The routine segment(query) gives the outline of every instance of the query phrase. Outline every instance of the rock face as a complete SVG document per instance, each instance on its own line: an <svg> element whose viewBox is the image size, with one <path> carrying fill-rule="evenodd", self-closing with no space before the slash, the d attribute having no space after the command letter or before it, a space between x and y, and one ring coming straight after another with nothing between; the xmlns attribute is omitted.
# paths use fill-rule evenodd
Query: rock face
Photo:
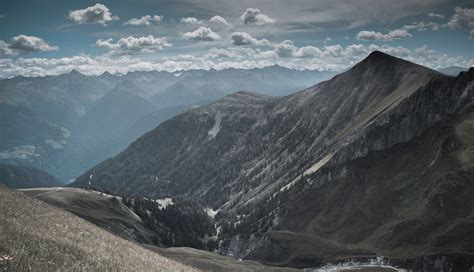
<svg viewBox="0 0 474 272"><path fill-rule="evenodd" d="M167 195L197 198L220 211L222 250L233 255L279 265L310 266L352 256L372 256L382 254L395 259L442 254L459 254L466 260L473 257L474 245L473 197L474 191L473 176L474 121L473 108L474 68L455 77L446 76L427 68L375 51L351 70L296 94L278 98L272 98L245 92L235 93L207 106L189 110L165 122L130 145L125 151L87 171L74 182L75 186L92 185L116 192L154 197Z"/></svg>

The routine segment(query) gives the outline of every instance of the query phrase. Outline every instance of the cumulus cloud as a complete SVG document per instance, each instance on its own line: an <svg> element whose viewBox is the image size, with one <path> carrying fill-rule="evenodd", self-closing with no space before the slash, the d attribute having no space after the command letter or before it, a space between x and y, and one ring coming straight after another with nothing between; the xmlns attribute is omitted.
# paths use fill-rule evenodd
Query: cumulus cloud
<svg viewBox="0 0 474 272"><path fill-rule="evenodd" d="M368 31L361 31L357 34L356 38L359 40L368 40L387 41L391 41L399 39L407 38L412 36L408 31L407 29L395 29L386 34L380 33L382 32Z"/></svg>
<svg viewBox="0 0 474 272"><path fill-rule="evenodd" d="M11 38L10 43L5 42L0 40L0 51L1 55L6 56L16 55L17 54L23 52L48 51L59 50L58 46L52 46L40 38L39 37L23 35L19 35Z"/></svg>
<svg viewBox="0 0 474 272"><path fill-rule="evenodd" d="M185 17L187 18L182 18L181 21L182 23L194 25L201 24L202 22L203 21L199 21L197 18L191 17Z"/></svg>
<svg viewBox="0 0 474 272"><path fill-rule="evenodd" d="M96 46L103 47L109 49L110 53L116 55L122 55L144 53L150 53L162 50L166 47L172 46L172 44L168 43L167 39L163 37L159 38L154 37L153 35L142 37L135 37L131 36L124 38L122 38L115 42L111 39L104 40L100 39L96 41Z"/></svg>
<svg viewBox="0 0 474 272"><path fill-rule="evenodd" d="M109 9L105 5L97 3L93 6L88 7L84 9L69 11L68 19L69 19L79 24L100 24L105 26L109 22L116 20L118 20L118 16L113 16Z"/></svg>
<svg viewBox="0 0 474 272"><path fill-rule="evenodd" d="M436 18L441 19L445 18L445 16L441 14L433 13L429 13L428 16L432 18Z"/></svg>
<svg viewBox="0 0 474 272"><path fill-rule="evenodd" d="M140 18L133 18L123 23L123 25L127 25L138 26L143 25L147 26L151 24L152 23L157 23L162 21L162 16L154 15L153 16L149 15L145 15Z"/></svg>
<svg viewBox="0 0 474 272"><path fill-rule="evenodd" d="M447 24L447 26L453 29L457 29L465 27L469 28L473 28L474 26L474 9L473 9L457 7L456 6L454 15L452 16Z"/></svg>
<svg viewBox="0 0 474 272"><path fill-rule="evenodd" d="M233 44L238 46L247 45L265 45L269 44L268 40L264 39L259 40L253 37L249 34L245 32L233 32L230 37Z"/></svg>
<svg viewBox="0 0 474 272"><path fill-rule="evenodd" d="M20 35L15 37L11 39L9 47L14 50L27 52L40 51L49 51L58 50L58 46L52 46L50 45L40 38L33 36Z"/></svg>
<svg viewBox="0 0 474 272"><path fill-rule="evenodd" d="M209 23L214 26L219 28L222 27L230 29L233 28L232 24L228 23L222 16L217 15L215 16L214 16L209 19Z"/></svg>
<svg viewBox="0 0 474 272"><path fill-rule="evenodd" d="M261 25L274 23L277 21L276 20L262 13L259 9L253 8L249 8L241 15L243 16L240 17L244 24L252 24Z"/></svg>
<svg viewBox="0 0 474 272"><path fill-rule="evenodd" d="M200 41L212 41L219 40L220 36L209 28L205 27L199 27L199 28L191 32L187 32L182 35L186 39L190 39Z"/></svg>
<svg viewBox="0 0 474 272"><path fill-rule="evenodd" d="M281 43L275 46L275 52L278 57L283 58L311 58L318 57L323 55L322 50L317 47L313 46L307 46L299 48L297 48L291 40L286 40ZM330 48L332 47L327 47Z"/></svg>

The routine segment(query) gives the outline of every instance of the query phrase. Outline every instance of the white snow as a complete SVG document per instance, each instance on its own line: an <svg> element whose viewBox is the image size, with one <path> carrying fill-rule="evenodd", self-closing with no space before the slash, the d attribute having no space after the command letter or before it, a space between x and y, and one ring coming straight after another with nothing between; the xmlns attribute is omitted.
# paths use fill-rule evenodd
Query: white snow
<svg viewBox="0 0 474 272"><path fill-rule="evenodd" d="M220 211L218 210L214 210L211 208L206 207L205 210L205 211L210 218L214 219L216 214Z"/></svg>
<svg viewBox="0 0 474 272"><path fill-rule="evenodd" d="M173 198L165 198L161 199L158 199L154 201L160 205L159 209L161 209L159 210L165 209L169 206L175 205L174 204L174 203L172 199Z"/></svg>
<svg viewBox="0 0 474 272"><path fill-rule="evenodd" d="M12 148L11 149L0 152L0 159L27 159L32 156L38 156L40 155L35 153L36 149L36 147L32 145L25 145L21 146L17 146Z"/></svg>
<svg viewBox="0 0 474 272"><path fill-rule="evenodd" d="M64 148L63 145L62 145L59 143L51 139L47 139L46 141L45 139L45 143L51 146L52 148L58 150L56 149L60 149Z"/></svg>
<svg viewBox="0 0 474 272"><path fill-rule="evenodd" d="M62 127L60 128L63 134L63 137L67 139L67 138L71 137L72 134L71 133L67 128Z"/></svg>
<svg viewBox="0 0 474 272"><path fill-rule="evenodd" d="M222 115L220 112L217 112L216 116L215 114L215 122L212 128L209 130L208 135L210 136L210 140L214 139L216 137L220 130L221 126Z"/></svg>

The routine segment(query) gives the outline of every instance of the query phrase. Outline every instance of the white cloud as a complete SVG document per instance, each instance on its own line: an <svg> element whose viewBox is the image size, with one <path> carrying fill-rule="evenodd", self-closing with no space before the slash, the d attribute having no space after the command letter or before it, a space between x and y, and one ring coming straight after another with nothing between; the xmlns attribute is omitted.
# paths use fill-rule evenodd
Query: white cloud
<svg viewBox="0 0 474 272"><path fill-rule="evenodd" d="M474 29L472 30L470 30L470 34L469 39L472 40L474 39Z"/></svg>
<svg viewBox="0 0 474 272"><path fill-rule="evenodd" d="M244 23L245 24L252 24L261 25L274 23L277 21L276 20L262 13L259 9L253 8L248 8L240 18Z"/></svg>
<svg viewBox="0 0 474 272"><path fill-rule="evenodd" d="M68 18L73 21L80 24L101 24L105 26L109 22L120 19L116 16L113 16L110 11L105 5L97 3L93 6L88 7L84 9L74 10L69 12Z"/></svg>
<svg viewBox="0 0 474 272"><path fill-rule="evenodd" d="M233 28L232 24L228 23L222 16L216 15L209 19L209 23L214 26L219 27L223 26L224 27L229 29Z"/></svg>
<svg viewBox="0 0 474 272"><path fill-rule="evenodd" d="M153 16L149 15L145 15L140 18L133 18L122 24L125 25L129 25L136 26L143 25L147 26L154 22L157 23L162 21L162 16L154 15Z"/></svg>
<svg viewBox="0 0 474 272"><path fill-rule="evenodd" d="M359 40L368 40L387 41L391 41L399 39L411 37L412 35L405 29L396 29L391 31L387 34L384 34L380 32L370 31L361 31L357 34L356 38Z"/></svg>
<svg viewBox="0 0 474 272"><path fill-rule="evenodd" d="M10 56L15 55L21 52L49 51L59 50L59 46L52 46L40 38L39 37L23 35L17 35L19 36L12 37L9 44L0 40L0 54L4 56Z"/></svg>
<svg viewBox="0 0 474 272"><path fill-rule="evenodd" d="M403 26L403 29L410 30L414 29L420 31L424 31L430 29L434 31L438 30L440 27L441 26L437 23L433 22L428 22L420 21L418 22L414 22L408 25Z"/></svg>
<svg viewBox="0 0 474 272"><path fill-rule="evenodd" d="M233 32L230 37L232 41L233 44L238 46L245 45L265 45L269 44L268 40L264 39L259 40L253 37L249 34L245 32Z"/></svg>
<svg viewBox="0 0 474 272"><path fill-rule="evenodd" d="M458 29L463 27L472 28L474 27L474 9L473 9L457 7L456 6L454 15L452 16L447 24L447 26L453 29Z"/></svg>
<svg viewBox="0 0 474 272"><path fill-rule="evenodd" d="M10 56L18 54L8 46L10 45L0 39L0 55L5 56Z"/></svg>
<svg viewBox="0 0 474 272"><path fill-rule="evenodd" d="M33 36L19 35L20 36L16 36L11 39L9 47L14 50L27 52L40 51L49 51L58 50L58 46L52 46L45 42L45 41L38 37Z"/></svg>
<svg viewBox="0 0 474 272"><path fill-rule="evenodd" d="M187 18L182 18L181 21L182 23L195 25L203 23L201 22L203 21L199 21L197 18L191 17L185 17Z"/></svg>
<svg viewBox="0 0 474 272"><path fill-rule="evenodd" d="M200 41L212 41L219 40L220 36L209 28L205 27L199 27L199 28L191 32L187 32L183 34L183 38L190 39Z"/></svg>
<svg viewBox="0 0 474 272"><path fill-rule="evenodd" d="M96 46L103 47L109 49L111 54L118 55L134 54L143 53L150 53L162 50L166 47L172 46L172 44L168 43L167 39L163 37L159 38L158 38L151 35L143 37L135 37L131 36L124 38L119 39L117 42L113 42L113 39L109 39L105 40L100 39L96 41Z"/></svg>
<svg viewBox="0 0 474 272"><path fill-rule="evenodd" d="M432 18L437 18L441 19L445 18L445 16L441 14L433 13L429 13L428 16Z"/></svg>

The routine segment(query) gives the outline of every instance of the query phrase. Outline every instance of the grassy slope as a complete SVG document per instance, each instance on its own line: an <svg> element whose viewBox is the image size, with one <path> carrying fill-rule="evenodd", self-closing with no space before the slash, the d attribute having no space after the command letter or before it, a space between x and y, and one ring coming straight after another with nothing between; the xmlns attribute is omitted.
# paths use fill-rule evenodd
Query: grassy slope
<svg viewBox="0 0 474 272"><path fill-rule="evenodd" d="M265 266L257 262L251 261L239 261L233 258L206 251L189 248L161 248L149 245L145 245L154 234L145 228L139 219L119 201L113 197L102 195L94 191L77 188L33 188L22 190L23 193L41 200L49 204L68 211L109 231L126 239L137 242L141 242L147 248L165 257L193 267L207 271L298 271L290 268L280 268Z"/></svg>
<svg viewBox="0 0 474 272"><path fill-rule="evenodd" d="M171 271L191 271L195 269L159 255L138 245L118 237L65 211L53 207L19 192L12 191L0 186L0 256L9 255L14 259L7 261L0 261L0 268L10 271L27 271L33 269L37 271Z"/></svg>

